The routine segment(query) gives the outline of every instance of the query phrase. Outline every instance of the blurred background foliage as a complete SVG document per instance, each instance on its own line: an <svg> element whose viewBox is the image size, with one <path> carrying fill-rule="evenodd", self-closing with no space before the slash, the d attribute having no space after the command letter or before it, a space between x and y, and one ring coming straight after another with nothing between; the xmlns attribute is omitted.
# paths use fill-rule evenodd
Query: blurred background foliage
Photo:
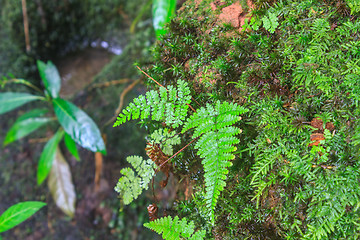
<svg viewBox="0 0 360 240"><path fill-rule="evenodd" d="M36 59L53 61L59 69L62 76L70 76L69 90L61 93L65 97L87 112L95 121L107 137L108 146L108 154L104 161L103 176L99 193L93 194L95 166L94 155L87 151L80 150L81 162L76 162L68 152L64 154L71 167L78 199L76 217L72 220L62 214L53 203L45 185L36 186L36 168L38 159L44 144L39 138L49 134L50 128L45 129L16 144L12 144L0 150L0 186L2 190L0 194L0 212L15 203L26 200L37 200L47 202L48 206L20 226L5 233L4 239L152 239L157 237L149 230L145 230L141 225L148 220L146 209L148 202L144 196L137 202L124 208L113 189L118 179L120 170L124 165L123 159L130 154L145 155L145 132L135 123L122 128L113 129L111 125L105 125L113 115L119 104L119 96L131 83L140 78L133 63L151 61L150 46L155 42L155 34L152 28L151 7L144 7L147 2L140 0L129 1L123 0L78 0L26 1L29 28L30 52L26 50L22 5L22 1L0 0L0 76L23 78L42 88L36 66ZM4 115L0 118L0 142L3 142L6 133L17 117L32 108L39 107L36 103L32 103ZM136 85L125 97L125 103L145 90L144 86ZM23 91L23 87L19 85L6 85L6 91ZM124 84L100 85L105 82L122 79ZM139 18L134 24L133 34L128 30L136 17ZM73 87L80 83L81 87Z"/></svg>
<svg viewBox="0 0 360 240"><path fill-rule="evenodd" d="M137 16L141 7L144 3L143 1L107 0L96 1L90 0L83 1L73 0L60 1L56 0L50 1L26 1L29 26L29 34L31 50L27 54L25 51L25 38L23 24L23 18L21 1L0 0L1 11L1 17L0 21L1 25L0 34L2 40L0 45L0 49L2 53L0 64L0 74L12 73L18 77L28 76L36 71L33 64L35 59L55 60L73 51L86 48L99 41L106 41L111 45L115 45L122 48L129 42L128 28L132 22ZM138 26L145 28L151 29L151 14L150 9L144 13L141 21L138 22ZM151 35L149 33L147 40L152 41Z"/></svg>

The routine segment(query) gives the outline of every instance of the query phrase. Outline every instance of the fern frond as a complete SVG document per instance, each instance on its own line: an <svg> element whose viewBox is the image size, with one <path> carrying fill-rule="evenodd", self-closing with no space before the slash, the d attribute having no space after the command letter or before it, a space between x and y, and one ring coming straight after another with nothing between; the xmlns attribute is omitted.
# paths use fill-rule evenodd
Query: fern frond
<svg viewBox="0 0 360 240"><path fill-rule="evenodd" d="M173 153L173 146L179 144L180 144L181 141L179 136L173 131L168 130L170 129L159 129L157 130L156 130L149 136L150 140L149 142L152 144L160 144L160 147L164 154L171 156Z"/></svg>
<svg viewBox="0 0 360 240"><path fill-rule="evenodd" d="M155 173L154 168L156 167L154 163L149 159L145 161L142 157L136 156L129 156L126 160L130 163L137 173L137 174L130 168L124 168L119 172L123 175L119 180L114 190L119 193L122 197L125 204L129 204L141 194L143 190L148 190L148 185Z"/></svg>
<svg viewBox="0 0 360 240"><path fill-rule="evenodd" d="M209 211L209 215L212 222L214 223L214 210L220 193L226 185L225 179L228 172L227 168L233 164L229 161L235 158L233 152L237 149L233 145L239 143L239 139L234 136L242 132L240 129L231 125L241 120L240 114L247 112L248 110L236 104L217 101L214 107L209 104L207 104L206 108L201 108L186 121L182 133L194 127L193 139L199 137L199 139L194 148L198 149L198 153L203 159L202 163L205 171L206 201Z"/></svg>
<svg viewBox="0 0 360 240"><path fill-rule="evenodd" d="M188 105L191 101L190 90L186 82L182 80L179 80L176 88L169 85L167 89L163 88L159 88L159 92L153 90L146 92L146 97L142 95L135 99L119 115L113 127L119 126L127 121L134 119L140 119L142 120L148 118L151 114L152 120L157 121L165 121L166 124L175 128L181 125L185 119L189 107Z"/></svg>
<svg viewBox="0 0 360 240"><path fill-rule="evenodd" d="M205 231L203 230L194 232L195 226L193 220L188 223L186 218L180 219L176 215L173 220L171 216L167 216L153 221L148 223L145 223L144 226L158 233L163 235L161 236L166 240L178 240L182 239L189 240L201 240L205 238Z"/></svg>

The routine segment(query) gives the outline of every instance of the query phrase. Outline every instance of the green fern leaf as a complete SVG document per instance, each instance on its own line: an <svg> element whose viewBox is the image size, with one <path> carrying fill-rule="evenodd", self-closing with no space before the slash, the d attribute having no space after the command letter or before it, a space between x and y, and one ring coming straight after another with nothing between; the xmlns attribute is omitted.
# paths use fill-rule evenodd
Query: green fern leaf
<svg viewBox="0 0 360 240"><path fill-rule="evenodd" d="M360 12L360 1L358 0L346 0L347 3L351 10L351 13L352 15L357 13Z"/></svg>
<svg viewBox="0 0 360 240"><path fill-rule="evenodd" d="M278 22L277 15L274 13L269 13L268 16L265 16L261 19L263 23L265 29L272 33L274 33L279 24Z"/></svg>
<svg viewBox="0 0 360 240"><path fill-rule="evenodd" d="M173 155L173 146L179 144L180 144L181 141L179 136L174 131L170 131L167 129L160 129L156 130L149 136L150 140L149 142L152 144L160 144L160 147L164 154L168 155L169 156Z"/></svg>
<svg viewBox="0 0 360 240"><path fill-rule="evenodd" d="M119 115L116 121L113 126L115 127L133 119L139 119L143 120L148 118L151 114L152 120L157 121L165 121L166 124L175 128L183 124L189 107L188 105L191 101L190 90L186 82L182 80L179 80L176 88L169 85L167 89L163 88L159 88L159 92L153 90L146 92L146 97L142 95L135 99Z"/></svg>
<svg viewBox="0 0 360 240"><path fill-rule="evenodd" d="M133 167L137 173L137 174L130 168L123 168L120 172L123 176L119 180L114 190L119 193L122 197L125 204L129 204L141 194L143 190L148 190L148 185L155 173L154 168L156 167L154 163L149 159L145 161L142 157L136 156L128 156L127 160Z"/></svg>
<svg viewBox="0 0 360 240"><path fill-rule="evenodd" d="M186 218L179 220L178 216L175 216L173 220L171 216L167 216L153 221L148 223L145 223L144 226L158 233L163 235L161 236L166 240L178 240L182 239L189 240L201 240L205 238L205 231L203 230L194 232L195 226L193 220L188 223Z"/></svg>
<svg viewBox="0 0 360 240"><path fill-rule="evenodd" d="M237 149L233 145L239 143L239 139L234 136L242 132L239 128L232 126L232 125L241 120L240 114L247 112L248 110L236 104L217 101L214 107L209 104L205 108L201 108L194 114L186 122L182 131L183 133L189 129L194 128L193 138L200 137L195 146L198 150L198 154L203 158L202 164L203 162L205 173L206 201L209 211L209 216L213 224L214 222L214 210L220 193L226 185L226 177L228 172L227 168L233 164L229 161L235 158L233 152Z"/></svg>

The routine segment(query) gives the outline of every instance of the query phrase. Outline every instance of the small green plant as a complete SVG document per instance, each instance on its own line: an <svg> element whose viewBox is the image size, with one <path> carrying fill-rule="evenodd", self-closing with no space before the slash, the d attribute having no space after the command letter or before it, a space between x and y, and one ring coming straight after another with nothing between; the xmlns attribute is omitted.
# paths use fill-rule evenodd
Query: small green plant
<svg viewBox="0 0 360 240"><path fill-rule="evenodd" d="M159 92L154 90L148 91L145 96L141 95L130 103L128 107L122 111L117 118L117 119L113 126L115 127L120 125L130 120L134 119L138 119L142 120L147 119L151 114L151 119L155 121L164 121L166 124L175 128L183 124L184 120L187 115L187 113L191 99L189 87L187 85L183 80L179 80L177 84L177 88L172 87L174 86L169 86L168 89L160 88Z"/></svg>
<svg viewBox="0 0 360 240"><path fill-rule="evenodd" d="M76 143L91 151L106 154L105 146L99 130L97 126L91 118L83 111L70 102L58 96L61 86L61 80L58 72L55 66L51 62L45 63L39 60L37 63L41 79L45 87L45 91L42 91L28 81L21 79L6 79L1 81L2 86L9 83L18 83L29 87L36 91L39 95L29 94L31 93L7 92L0 93L0 114L3 114L32 101L39 100L48 103L48 108L44 109L34 109L20 116L6 134L4 142L4 146L29 135L34 131L50 123L56 121L59 126L56 132L46 144L40 156L37 173L37 181L40 186L48 176L48 185L54 199L58 206L69 216L73 216L75 211L75 203L76 199L74 187L72 182L70 169L61 152L58 146L63 138L65 141L65 145L73 156L79 160ZM50 109L56 115L50 116Z"/></svg>
<svg viewBox="0 0 360 240"><path fill-rule="evenodd" d="M274 33L279 24L277 19L277 15L274 13L269 12L268 15L266 15L261 19L263 23L264 28L269 31L269 32Z"/></svg>
<svg viewBox="0 0 360 240"><path fill-rule="evenodd" d="M186 217L180 220L176 215L173 220L171 216L167 216L153 221L148 223L145 223L144 226L162 235L164 239L169 240L176 240L180 239L191 240L204 240L206 232L203 230L195 231L195 225L191 220L188 224Z"/></svg>
<svg viewBox="0 0 360 240"><path fill-rule="evenodd" d="M27 202L23 202L15 204L10 207L0 215L0 233L4 232L12 228L21 223L30 217L34 214L46 204L42 202L33 201L29 201ZM0 238L1 240L1 235Z"/></svg>
<svg viewBox="0 0 360 240"><path fill-rule="evenodd" d="M225 181L228 173L228 167L232 166L231 160L235 158L234 152L238 149L234 145L238 144L240 140L234 136L242 133L239 128L234 126L234 124L238 123L241 119L240 115L247 112L248 110L237 104L217 101L214 106L209 104L205 107L200 108L196 113L189 117L182 130L183 133L192 128L194 128L193 139L199 138L194 147L198 150L198 155L203 159L202 163L204 167L205 172L204 176L205 178L206 194L205 198L208 209L209 218L214 225L215 216L214 212L220 192L224 190L226 183Z"/></svg>
<svg viewBox="0 0 360 240"><path fill-rule="evenodd" d="M350 8L351 10L351 14L355 14L360 12L360 1L358 0L346 0L346 2Z"/></svg>
<svg viewBox="0 0 360 240"><path fill-rule="evenodd" d="M249 28L256 31L260 28L261 24L262 24L265 29L271 33L274 33L276 29L279 25L278 18L277 14L274 12L268 12L268 14L263 16L261 19L259 17L255 16L250 20L250 24L248 23L248 19L246 19L246 23L243 28L244 28L244 31L247 28Z"/></svg>

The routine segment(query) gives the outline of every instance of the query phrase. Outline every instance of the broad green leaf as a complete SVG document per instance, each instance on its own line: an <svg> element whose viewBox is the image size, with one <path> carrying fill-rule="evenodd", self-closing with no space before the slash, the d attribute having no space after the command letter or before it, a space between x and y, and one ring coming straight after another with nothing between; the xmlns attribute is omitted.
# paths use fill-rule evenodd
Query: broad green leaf
<svg viewBox="0 0 360 240"><path fill-rule="evenodd" d="M42 97L26 93L8 92L4 92L6 93L0 93L0 114L2 114L12 110L25 104L32 101L41 99Z"/></svg>
<svg viewBox="0 0 360 240"><path fill-rule="evenodd" d="M58 146L58 145L62 138L64 133L63 130L58 130L54 136L47 142L41 154L38 166L37 177L38 186L39 185L45 180L48 175L50 171L56 154L56 150Z"/></svg>
<svg viewBox="0 0 360 240"><path fill-rule="evenodd" d="M61 79L58 71L55 65L50 61L47 62L47 64L39 60L38 59L37 64L40 76L44 84L47 91L50 95L51 97L56 98L59 96L59 93L61 85Z"/></svg>
<svg viewBox="0 0 360 240"><path fill-rule="evenodd" d="M37 129L50 121L52 121L52 119L48 118L42 118L38 116L40 116L47 112L47 110L45 109L36 109L24 114L18 118L12 127L8 131L4 141L4 146L10 143L28 135Z"/></svg>
<svg viewBox="0 0 360 240"><path fill-rule="evenodd" d="M76 195L69 166L65 160L59 148L57 147L55 156L53 164L49 175L48 182L48 186L55 202L58 207L66 214L71 217L73 217L75 212Z"/></svg>
<svg viewBox="0 0 360 240"><path fill-rule="evenodd" d="M69 134L74 141L83 147L91 151L96 152L100 152L105 155L106 153L105 145L100 133L100 131L97 126L94 122L85 112L81 110L73 104L61 98L56 98L58 99L53 99L53 105L55 113L61 125L64 129L67 134Z"/></svg>
<svg viewBox="0 0 360 240"><path fill-rule="evenodd" d="M170 21L171 17L175 14L176 4L177 0L153 0L152 12L153 14L153 24L156 34L157 38L166 33L166 30L164 29L164 25Z"/></svg>
<svg viewBox="0 0 360 240"><path fill-rule="evenodd" d="M12 206L5 211L0 217L0 233L8 230L23 222L31 216L41 208L46 205L46 203L34 201L27 201L29 202L24 202L18 203Z"/></svg>
<svg viewBox="0 0 360 240"><path fill-rule="evenodd" d="M70 153L79 161L80 160L78 152L76 145L76 144L72 138L67 134L65 134L64 139L65 144Z"/></svg>

